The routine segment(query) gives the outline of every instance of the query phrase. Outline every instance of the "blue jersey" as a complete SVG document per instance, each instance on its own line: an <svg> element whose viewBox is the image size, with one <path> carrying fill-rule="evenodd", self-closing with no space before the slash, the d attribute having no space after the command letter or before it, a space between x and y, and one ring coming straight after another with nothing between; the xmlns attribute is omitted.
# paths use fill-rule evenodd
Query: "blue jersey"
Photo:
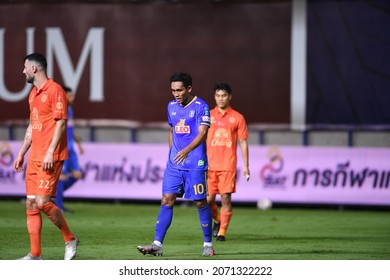
<svg viewBox="0 0 390 280"><path fill-rule="evenodd" d="M74 126L75 124L73 110L71 106L68 106L68 111L67 130L67 138L68 144L67 142L68 148L68 150L73 150L74 148L73 144L74 140Z"/></svg>
<svg viewBox="0 0 390 280"><path fill-rule="evenodd" d="M180 151L191 143L195 139L198 134L198 127L202 125L210 127L210 114L209 107L205 101L195 96L191 102L184 107L175 100L170 102L168 105L168 124L173 128L172 139L172 145L169 154L168 164L176 168L184 170L207 170L208 166L206 150L206 141L202 142L199 146L189 153L187 158L183 165L174 163L174 158L177 154Z"/></svg>

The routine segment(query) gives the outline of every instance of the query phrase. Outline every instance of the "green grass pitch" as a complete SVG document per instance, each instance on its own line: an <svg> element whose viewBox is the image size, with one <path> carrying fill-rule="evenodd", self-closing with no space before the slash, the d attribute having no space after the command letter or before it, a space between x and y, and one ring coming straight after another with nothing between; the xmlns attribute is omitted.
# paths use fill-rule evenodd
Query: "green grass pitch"
<svg viewBox="0 0 390 280"><path fill-rule="evenodd" d="M389 211L320 209L278 208L262 211L252 207L234 206L234 214L226 237L227 241L218 243L213 240L216 255L212 258L218 260L390 260L390 216ZM66 206L74 210L73 214L65 214L71 230L80 237L77 260L205 260L201 257L203 240L196 209L193 205L185 208L175 204L173 221L164 243L164 255L160 257L139 254L135 246L151 243L154 236L154 225L159 209L159 202L151 204L127 203L121 204L94 202L66 202ZM0 200L0 260L12 260L23 256L29 252L29 238L27 233L25 215L25 206L18 201ZM63 260L64 246L62 237L58 229L43 214L42 249L44 258L48 260Z"/></svg>

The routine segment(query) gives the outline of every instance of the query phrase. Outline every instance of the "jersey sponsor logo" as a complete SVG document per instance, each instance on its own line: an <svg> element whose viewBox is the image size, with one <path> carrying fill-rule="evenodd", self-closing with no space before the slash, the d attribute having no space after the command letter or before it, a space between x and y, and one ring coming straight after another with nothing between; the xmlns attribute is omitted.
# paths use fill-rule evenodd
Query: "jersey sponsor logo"
<svg viewBox="0 0 390 280"><path fill-rule="evenodd" d="M62 107L64 107L62 102L57 102L56 104L56 108L60 110L64 108Z"/></svg>
<svg viewBox="0 0 390 280"><path fill-rule="evenodd" d="M33 120L37 120L39 119L39 115L38 111L36 107L34 107L32 111L31 118Z"/></svg>
<svg viewBox="0 0 390 280"><path fill-rule="evenodd" d="M188 126L175 126L175 132L178 134L189 134L190 132L190 127Z"/></svg>
<svg viewBox="0 0 390 280"><path fill-rule="evenodd" d="M38 122L34 122L33 124L32 122L32 128L33 130L37 130L41 131L42 129L42 123Z"/></svg>
<svg viewBox="0 0 390 280"><path fill-rule="evenodd" d="M180 134L190 134L191 130L190 131L190 126L186 125L185 124L185 119L180 119L179 124L178 122L175 126L175 133Z"/></svg>
<svg viewBox="0 0 390 280"><path fill-rule="evenodd" d="M174 116L176 115L176 112L172 112L171 115Z"/></svg>
<svg viewBox="0 0 390 280"><path fill-rule="evenodd" d="M208 116L202 116L202 121L205 122L210 122L210 117Z"/></svg>
<svg viewBox="0 0 390 280"><path fill-rule="evenodd" d="M225 146L228 148L232 147L232 142L230 138L229 139L229 134L227 130L223 128L218 128L215 132L212 140L211 141L211 146L214 147L221 147Z"/></svg>

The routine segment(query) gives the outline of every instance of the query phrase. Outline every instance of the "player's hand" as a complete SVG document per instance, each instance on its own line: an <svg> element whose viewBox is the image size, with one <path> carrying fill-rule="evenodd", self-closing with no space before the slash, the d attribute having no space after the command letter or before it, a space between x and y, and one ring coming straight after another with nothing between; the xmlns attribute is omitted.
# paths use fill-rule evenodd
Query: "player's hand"
<svg viewBox="0 0 390 280"><path fill-rule="evenodd" d="M248 181L250 180L250 173L249 168L244 168L243 172L247 182Z"/></svg>
<svg viewBox="0 0 390 280"><path fill-rule="evenodd" d="M182 150L177 153L177 154L174 158L174 162L177 164L184 164L188 155L188 153L184 150Z"/></svg>
<svg viewBox="0 0 390 280"><path fill-rule="evenodd" d="M14 170L18 173L22 172L23 170L23 166L24 158L19 158L18 156L14 162Z"/></svg>
<svg viewBox="0 0 390 280"><path fill-rule="evenodd" d="M47 171L47 172L55 170L54 169L54 158L52 153L48 152L45 156L42 162L42 165L43 171Z"/></svg>

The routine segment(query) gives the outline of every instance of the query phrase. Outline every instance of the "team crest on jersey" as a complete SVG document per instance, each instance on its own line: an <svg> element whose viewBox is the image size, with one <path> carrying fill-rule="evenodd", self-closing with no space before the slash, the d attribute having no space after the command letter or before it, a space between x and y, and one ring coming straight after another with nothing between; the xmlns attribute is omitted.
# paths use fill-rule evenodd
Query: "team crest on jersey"
<svg viewBox="0 0 390 280"><path fill-rule="evenodd" d="M186 125L185 124L185 119L180 119L180 120L175 126L175 133L180 134L189 134L190 132L190 126Z"/></svg>
<svg viewBox="0 0 390 280"><path fill-rule="evenodd" d="M41 102L44 103L47 101L48 96L45 94L41 97Z"/></svg>
<svg viewBox="0 0 390 280"><path fill-rule="evenodd" d="M189 117L192 117L190 118L194 117L195 113L194 109L193 111L192 109L189 113Z"/></svg>
<svg viewBox="0 0 390 280"><path fill-rule="evenodd" d="M236 119L233 117L229 117L229 122L231 123L235 123Z"/></svg>

